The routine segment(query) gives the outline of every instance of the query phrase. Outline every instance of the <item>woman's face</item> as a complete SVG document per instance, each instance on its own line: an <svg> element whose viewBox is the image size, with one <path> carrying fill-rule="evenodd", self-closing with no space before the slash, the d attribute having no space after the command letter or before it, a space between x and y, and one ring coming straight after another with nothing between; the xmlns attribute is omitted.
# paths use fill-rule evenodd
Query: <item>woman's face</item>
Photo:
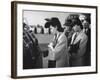
<svg viewBox="0 0 100 80"><path fill-rule="evenodd" d="M51 33L56 34L57 32L57 27L53 27L52 25L50 26L51 32Z"/></svg>
<svg viewBox="0 0 100 80"><path fill-rule="evenodd" d="M74 27L73 25L73 30L76 32L80 30L80 26L76 25Z"/></svg>

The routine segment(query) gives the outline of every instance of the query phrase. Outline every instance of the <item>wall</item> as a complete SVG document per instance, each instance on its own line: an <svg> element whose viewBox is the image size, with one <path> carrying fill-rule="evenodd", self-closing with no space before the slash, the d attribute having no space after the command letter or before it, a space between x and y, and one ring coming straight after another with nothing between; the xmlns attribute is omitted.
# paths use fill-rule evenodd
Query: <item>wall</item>
<svg viewBox="0 0 100 80"><path fill-rule="evenodd" d="M14 80L10 78L11 64L11 0L0 0L0 80ZM41 80L39 79L44 80L100 80L100 70L99 68L99 73L97 74L80 75L68 76L52 77L38 78L34 78L34 80ZM73 4L88 5L92 5L99 6L98 8L100 7L99 4L100 1L98 0L29 0L32 1L43 2L60 3L69 4ZM100 58L99 57L98 64L98 67L100 67ZM29 78L28 80L33 80L33 78ZM100 37L98 37L98 41L100 41ZM98 42L98 47L100 43L100 42ZM100 54L98 54L98 58L99 56L100 57ZM98 15L98 20L100 16ZM100 33L98 30L98 34L100 34ZM99 10L98 14L100 13L100 12ZM99 19L98 23L100 21ZM100 26L100 24L97 25ZM98 29L99 30L99 26Z"/></svg>

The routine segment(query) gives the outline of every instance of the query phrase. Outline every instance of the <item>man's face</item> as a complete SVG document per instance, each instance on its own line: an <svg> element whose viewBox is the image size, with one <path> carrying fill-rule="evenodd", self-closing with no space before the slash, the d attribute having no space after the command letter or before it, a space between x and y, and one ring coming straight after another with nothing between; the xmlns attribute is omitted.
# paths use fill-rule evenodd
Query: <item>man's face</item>
<svg viewBox="0 0 100 80"><path fill-rule="evenodd" d="M69 26L65 26L65 31L69 31L70 27Z"/></svg>
<svg viewBox="0 0 100 80"><path fill-rule="evenodd" d="M74 31L76 32L80 30L80 26L78 25L74 25L73 28Z"/></svg>
<svg viewBox="0 0 100 80"><path fill-rule="evenodd" d="M57 32L57 27L54 28L51 24L50 29L51 29L51 33L56 34Z"/></svg>
<svg viewBox="0 0 100 80"><path fill-rule="evenodd" d="M83 26L83 28L89 28L89 24L85 19L82 24Z"/></svg>

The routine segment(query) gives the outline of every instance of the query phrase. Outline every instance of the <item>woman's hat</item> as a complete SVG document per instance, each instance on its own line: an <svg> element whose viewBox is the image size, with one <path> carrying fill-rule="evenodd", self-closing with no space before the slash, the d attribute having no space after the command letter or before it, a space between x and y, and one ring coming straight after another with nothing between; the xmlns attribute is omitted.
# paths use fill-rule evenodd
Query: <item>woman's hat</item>
<svg viewBox="0 0 100 80"><path fill-rule="evenodd" d="M60 24L60 22L58 18L57 17L53 17L50 19L48 18L44 19L48 22L45 23L45 28L49 28L51 24L52 25L55 26L59 24Z"/></svg>

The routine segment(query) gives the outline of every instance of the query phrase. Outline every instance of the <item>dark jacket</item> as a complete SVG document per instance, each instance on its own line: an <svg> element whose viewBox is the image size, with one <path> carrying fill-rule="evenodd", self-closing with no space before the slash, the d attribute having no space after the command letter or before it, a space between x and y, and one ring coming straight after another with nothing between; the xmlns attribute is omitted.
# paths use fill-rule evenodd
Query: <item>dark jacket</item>
<svg viewBox="0 0 100 80"><path fill-rule="evenodd" d="M38 41L34 35L34 34L31 33L33 32L24 31L23 34L23 69L27 69L40 68L42 67L42 56L38 45Z"/></svg>

